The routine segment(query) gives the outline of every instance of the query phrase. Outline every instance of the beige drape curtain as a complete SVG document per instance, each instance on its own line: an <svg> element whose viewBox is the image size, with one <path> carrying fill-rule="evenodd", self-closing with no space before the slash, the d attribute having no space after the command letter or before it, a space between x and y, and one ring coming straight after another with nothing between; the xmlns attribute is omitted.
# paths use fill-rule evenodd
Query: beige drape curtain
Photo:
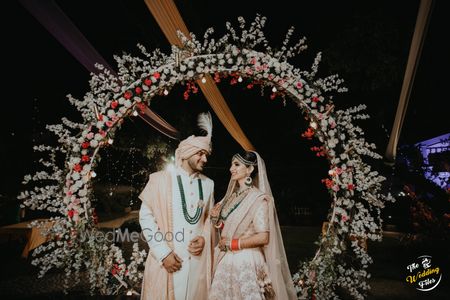
<svg viewBox="0 0 450 300"><path fill-rule="evenodd" d="M204 94L207 100L219 119L230 134L246 151L255 149L240 127L215 83L209 75L205 73L206 82L202 83L199 79L197 82L200 88ZM180 40L178 39L177 32L178 30L188 37L189 37L189 32L173 0L144 0L147 6L170 43L173 45L181 46Z"/></svg>
<svg viewBox="0 0 450 300"><path fill-rule="evenodd" d="M431 10L432 6L432 0L421 0L416 22L414 34L412 40L404 78L398 105L396 114L385 156L386 160L391 163L395 161L398 143L410 96L414 80L415 75L420 57Z"/></svg>

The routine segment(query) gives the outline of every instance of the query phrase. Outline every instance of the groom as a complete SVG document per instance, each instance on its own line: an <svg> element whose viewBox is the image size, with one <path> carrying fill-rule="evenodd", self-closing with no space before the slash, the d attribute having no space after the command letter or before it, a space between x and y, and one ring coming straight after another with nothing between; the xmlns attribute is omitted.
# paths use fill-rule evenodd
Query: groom
<svg viewBox="0 0 450 300"><path fill-rule="evenodd" d="M139 197L142 201L139 219L143 234L147 241L150 249L150 254L147 258L141 295L141 299L193 299L206 299L211 279L211 248L210 231L206 221L210 210L214 204L213 193L214 185L213 181L201 173L211 151L211 141L212 125L210 113L199 115L198 126L208 132L206 136L191 136L181 142L175 152L176 168L169 171L162 171L151 174L148 182Z"/></svg>

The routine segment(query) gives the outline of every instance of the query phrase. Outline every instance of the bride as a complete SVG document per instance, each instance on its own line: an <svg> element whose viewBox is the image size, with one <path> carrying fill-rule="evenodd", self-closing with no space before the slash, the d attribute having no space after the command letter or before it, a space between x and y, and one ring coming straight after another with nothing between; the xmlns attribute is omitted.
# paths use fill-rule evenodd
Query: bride
<svg viewBox="0 0 450 300"><path fill-rule="evenodd" d="M296 294L288 266L275 207L263 159L255 152L245 152L233 156L230 169L231 177L225 197L211 210L211 221L218 230L219 240L214 252L214 266L212 283L208 299L297 299Z"/></svg>

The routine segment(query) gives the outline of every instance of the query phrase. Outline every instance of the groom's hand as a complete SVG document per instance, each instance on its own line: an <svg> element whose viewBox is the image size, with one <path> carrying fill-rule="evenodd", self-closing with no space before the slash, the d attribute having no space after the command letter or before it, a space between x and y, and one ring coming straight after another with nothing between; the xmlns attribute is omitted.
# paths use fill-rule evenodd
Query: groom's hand
<svg viewBox="0 0 450 300"><path fill-rule="evenodd" d="M196 237L190 241L188 248L189 253L195 256L197 256L201 254L205 244L205 241L203 237L202 236L198 236Z"/></svg>
<svg viewBox="0 0 450 300"><path fill-rule="evenodd" d="M162 263L165 269L170 273L176 272L177 271L181 268L182 264L182 260L176 253L172 252L167 256L167 257L162 260Z"/></svg>

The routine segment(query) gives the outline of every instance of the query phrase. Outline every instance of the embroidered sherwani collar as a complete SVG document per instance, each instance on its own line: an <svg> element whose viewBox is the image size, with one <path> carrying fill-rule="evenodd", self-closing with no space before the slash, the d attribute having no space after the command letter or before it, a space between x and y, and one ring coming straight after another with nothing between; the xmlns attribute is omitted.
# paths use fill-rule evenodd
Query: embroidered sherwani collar
<svg viewBox="0 0 450 300"><path fill-rule="evenodd" d="M177 174L187 177L192 180L193 179L200 178L200 174L199 172L195 172L190 175L189 174L188 172L181 167L176 167L175 169Z"/></svg>

